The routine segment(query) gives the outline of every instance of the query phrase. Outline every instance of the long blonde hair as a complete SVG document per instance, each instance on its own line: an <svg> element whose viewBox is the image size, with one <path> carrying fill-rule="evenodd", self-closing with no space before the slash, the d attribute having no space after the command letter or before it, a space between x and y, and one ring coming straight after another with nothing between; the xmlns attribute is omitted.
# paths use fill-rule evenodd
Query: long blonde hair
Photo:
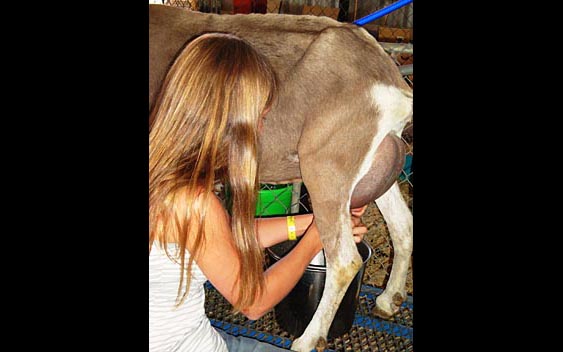
<svg viewBox="0 0 563 352"><path fill-rule="evenodd" d="M191 265L205 243L204 222L207 215L206 205L217 181L228 182L231 191L232 207L231 227L236 250L240 260L238 301L233 304L236 311L248 307L264 289L264 256L256 237L254 219L258 186L257 138L258 125L261 115L272 103L277 90L276 75L265 57L252 48L250 44L234 35L222 33L208 33L193 39L178 55L166 76L152 112L152 124L149 136L149 250L156 239L167 250L167 233L175 232L179 249L174 258L180 262L181 273L176 304L180 305L185 300L191 279ZM185 259L190 223L198 227L187 265ZM187 201L181 207L177 206L180 190L182 199Z"/></svg>

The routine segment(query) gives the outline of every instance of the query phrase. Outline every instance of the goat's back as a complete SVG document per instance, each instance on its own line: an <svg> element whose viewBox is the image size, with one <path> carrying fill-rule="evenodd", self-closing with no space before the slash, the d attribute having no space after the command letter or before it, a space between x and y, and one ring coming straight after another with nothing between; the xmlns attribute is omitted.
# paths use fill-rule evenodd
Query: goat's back
<svg viewBox="0 0 563 352"><path fill-rule="evenodd" d="M321 133L333 133L334 126L342 126L345 134L361 138L367 124L373 127L376 118L369 92L374 83L378 83L410 90L396 66L377 41L362 28L349 24L341 23L326 17L274 14L222 15L202 13L165 5L149 5L149 110L151 109L165 74L181 48L191 39L206 32L228 32L245 39L269 59L280 80L280 92L277 103L268 114L261 137L261 180L271 182L285 181L301 177L297 153L302 131L307 121ZM336 115L336 111L345 112Z"/></svg>

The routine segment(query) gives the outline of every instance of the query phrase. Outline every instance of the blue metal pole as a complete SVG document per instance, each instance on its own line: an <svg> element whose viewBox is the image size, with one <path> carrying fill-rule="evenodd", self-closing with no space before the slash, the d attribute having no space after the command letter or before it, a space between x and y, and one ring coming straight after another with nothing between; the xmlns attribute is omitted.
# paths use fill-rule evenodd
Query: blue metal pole
<svg viewBox="0 0 563 352"><path fill-rule="evenodd" d="M352 23L356 24L360 26L365 25L365 24L375 20L388 14L389 13L394 11L406 5L410 4L414 0L400 0L386 7L371 14L361 18Z"/></svg>

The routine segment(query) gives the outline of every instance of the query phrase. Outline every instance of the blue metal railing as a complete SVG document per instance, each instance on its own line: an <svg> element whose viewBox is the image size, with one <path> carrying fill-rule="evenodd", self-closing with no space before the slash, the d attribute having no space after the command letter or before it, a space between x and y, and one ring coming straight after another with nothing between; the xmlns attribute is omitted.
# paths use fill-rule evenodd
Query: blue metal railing
<svg viewBox="0 0 563 352"><path fill-rule="evenodd" d="M355 24L361 26L373 21L386 15L398 9L411 3L414 0L400 0L371 14L361 18L353 22Z"/></svg>

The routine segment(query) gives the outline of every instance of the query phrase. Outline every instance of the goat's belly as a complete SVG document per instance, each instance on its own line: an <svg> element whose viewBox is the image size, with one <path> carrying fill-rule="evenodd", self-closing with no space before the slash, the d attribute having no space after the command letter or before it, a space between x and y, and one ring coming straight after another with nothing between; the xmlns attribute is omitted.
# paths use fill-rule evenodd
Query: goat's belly
<svg viewBox="0 0 563 352"><path fill-rule="evenodd" d="M350 204L351 208L358 208L375 200L385 193L394 183L400 174L404 165L405 157L405 149L404 142L398 137L390 132L382 141L377 149L371 166L368 172L358 183L353 191Z"/></svg>

